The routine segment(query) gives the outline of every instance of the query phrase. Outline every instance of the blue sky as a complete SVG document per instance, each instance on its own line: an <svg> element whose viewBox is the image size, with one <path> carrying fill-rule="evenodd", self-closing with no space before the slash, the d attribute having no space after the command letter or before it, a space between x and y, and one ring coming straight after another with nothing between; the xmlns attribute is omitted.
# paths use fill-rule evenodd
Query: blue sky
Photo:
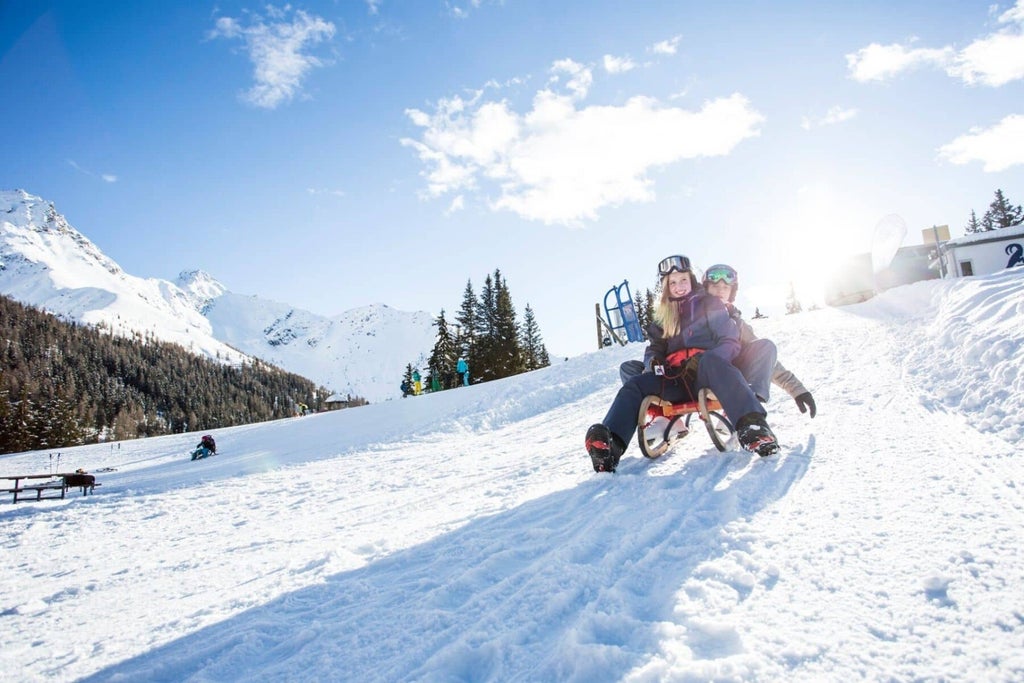
<svg viewBox="0 0 1024 683"><path fill-rule="evenodd" d="M328 316L376 301L404 310L454 313L468 279L478 292L486 274L502 269L519 313L530 303L552 355L574 355L595 347L594 308L609 288L628 278L634 291L654 286L654 263L669 253L686 253L700 267L725 260L740 269L740 308L780 314L789 281L810 301L844 255L871 251L875 226L894 213L907 224L907 245L921 242L921 229L943 223L959 236L972 208L981 216L999 187L1018 205L1024 198L1024 3L951 2L761 3L475 1L247 3L90 3L0 2L0 81L4 88L0 189L20 188L53 201L70 222L133 275L173 279L181 269L203 268L235 292L275 299Z"/></svg>

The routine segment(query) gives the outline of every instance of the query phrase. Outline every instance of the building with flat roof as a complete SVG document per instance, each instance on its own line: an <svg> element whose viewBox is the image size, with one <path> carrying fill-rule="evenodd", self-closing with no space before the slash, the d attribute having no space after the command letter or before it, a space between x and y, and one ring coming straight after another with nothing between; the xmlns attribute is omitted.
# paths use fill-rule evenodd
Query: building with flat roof
<svg viewBox="0 0 1024 683"><path fill-rule="evenodd" d="M1007 268L1024 266L1024 224L980 233L973 233L945 242L942 246L942 256L945 273L951 277L991 274Z"/></svg>

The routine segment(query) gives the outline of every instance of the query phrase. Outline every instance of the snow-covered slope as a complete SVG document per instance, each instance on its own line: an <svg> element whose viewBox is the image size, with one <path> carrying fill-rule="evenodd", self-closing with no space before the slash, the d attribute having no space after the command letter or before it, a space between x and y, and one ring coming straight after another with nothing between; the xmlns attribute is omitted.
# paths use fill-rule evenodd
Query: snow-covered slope
<svg viewBox="0 0 1024 683"><path fill-rule="evenodd" d="M658 461L645 461L632 443L615 475L594 475L582 446L585 429L604 415L618 387L618 363L641 356L642 345L607 349L505 380L349 410L217 431L220 455L194 464L186 459L197 434L66 449L60 455L42 452L0 457L0 474L83 467L98 473L102 486L93 497L14 505L0 501L0 672L18 681L252 680L421 681L1024 681L1024 494L1024 462L1019 456L1024 420L1024 267L998 275L901 287L861 305L756 321L755 331L778 342L781 359L814 393L820 412L812 421L778 390L766 406L784 448L764 460L742 452L719 453L699 431Z"/></svg>
<svg viewBox="0 0 1024 683"><path fill-rule="evenodd" d="M70 225L51 203L22 191L0 191L0 293L74 321L106 326L118 334L137 333L180 344L200 354L236 363L246 356L255 357L306 377L338 393L357 395L376 402L399 396L399 385L407 363L423 366L435 339L430 313L398 311L378 302L328 318L274 301L232 293L209 274L199 271L183 271L176 282L131 276Z"/></svg>

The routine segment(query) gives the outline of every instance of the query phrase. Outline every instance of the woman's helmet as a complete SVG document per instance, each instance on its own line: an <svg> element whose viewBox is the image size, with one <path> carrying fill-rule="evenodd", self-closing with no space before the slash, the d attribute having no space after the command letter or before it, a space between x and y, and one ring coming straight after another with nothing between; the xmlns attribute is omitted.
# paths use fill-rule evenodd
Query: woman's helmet
<svg viewBox="0 0 1024 683"><path fill-rule="evenodd" d="M730 290L729 303L734 302L738 289L738 275L735 269L730 266L723 264L715 264L706 269L702 283L706 290L710 283L719 282L724 282L730 285Z"/></svg>

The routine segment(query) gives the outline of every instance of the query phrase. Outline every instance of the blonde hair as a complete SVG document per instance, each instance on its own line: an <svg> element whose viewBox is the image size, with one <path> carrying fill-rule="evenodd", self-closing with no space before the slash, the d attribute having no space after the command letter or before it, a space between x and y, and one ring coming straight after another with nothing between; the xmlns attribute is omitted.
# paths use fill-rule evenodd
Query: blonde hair
<svg viewBox="0 0 1024 683"><path fill-rule="evenodd" d="M668 282L670 275L662 276L660 286L661 294L652 316L655 323L662 327L665 339L680 334L680 320L676 302L670 300L670 294ZM692 270L689 274L691 288L691 292L696 291L698 284Z"/></svg>

